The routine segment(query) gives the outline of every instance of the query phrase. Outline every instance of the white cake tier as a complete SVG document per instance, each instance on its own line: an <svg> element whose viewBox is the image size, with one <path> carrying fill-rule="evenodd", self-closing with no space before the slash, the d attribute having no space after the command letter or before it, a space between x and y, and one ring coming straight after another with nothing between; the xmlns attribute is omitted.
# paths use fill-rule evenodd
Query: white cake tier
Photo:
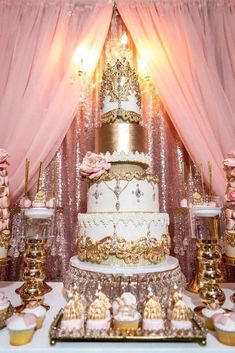
<svg viewBox="0 0 235 353"><path fill-rule="evenodd" d="M99 265L80 261L77 256L73 256L70 260L70 266L86 271L99 273L106 274L117 274L126 276L130 276L138 274L159 273L167 271L171 271L177 268L179 265L177 258L170 256L166 256L165 261L157 265L141 266L136 265L135 267L127 267L115 266L111 267L106 265Z"/></svg>
<svg viewBox="0 0 235 353"><path fill-rule="evenodd" d="M114 101L113 100L111 96L105 96L103 103L103 114L107 114L107 113L116 109L122 109L126 111L130 111L140 114L140 108L138 105L137 98L135 92L131 91L129 94L126 98L127 99L120 102L118 100ZM124 79L121 81L122 86L125 82L125 78L121 77Z"/></svg>
<svg viewBox="0 0 235 353"><path fill-rule="evenodd" d="M155 177L148 176L142 177L136 174L136 177L128 177L123 180L117 176L111 180L102 180L91 185L88 189L87 200L87 211L92 213L103 212L159 212L158 191L158 185Z"/></svg>
<svg viewBox="0 0 235 353"><path fill-rule="evenodd" d="M129 152L127 153L123 151L119 152L115 151L112 153L108 152L104 154L105 158L108 162L123 162L127 163L128 162L133 163L137 163L145 165L148 167L150 164L150 155L148 154L137 152L139 151L133 152Z"/></svg>
<svg viewBox="0 0 235 353"><path fill-rule="evenodd" d="M78 255L81 261L106 264L112 266L119 264L131 266L138 264L141 265L149 265L149 263L159 263L165 260L165 256L169 254L170 241L168 233L169 216L165 213L150 213L136 212L118 213L90 213L78 215L79 231L78 242Z"/></svg>
<svg viewBox="0 0 235 353"><path fill-rule="evenodd" d="M169 217L167 213L154 213L134 212L118 213L82 213L78 214L79 234L81 236L89 236L93 240L98 241L108 236L110 236L114 238L118 236L124 238L128 241L133 241L144 237L160 239L163 234L168 234Z"/></svg>

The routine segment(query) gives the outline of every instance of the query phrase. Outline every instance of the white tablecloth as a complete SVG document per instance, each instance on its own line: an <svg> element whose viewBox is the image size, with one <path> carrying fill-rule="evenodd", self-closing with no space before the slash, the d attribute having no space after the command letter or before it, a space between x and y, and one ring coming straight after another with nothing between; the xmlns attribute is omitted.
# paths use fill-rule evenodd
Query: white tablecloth
<svg viewBox="0 0 235 353"><path fill-rule="evenodd" d="M208 333L207 338L207 345L203 347L196 343L105 343L89 342L81 343L58 343L54 346L50 346L48 335L49 328L55 316L61 307L63 307L66 301L63 292L63 287L62 283L48 283L54 289L45 296L45 302L51 306L50 310L48 312L42 328L35 332L32 342L26 345L17 347L11 346L9 344L9 338L7 329L0 330L0 352L9 353L19 352L24 353L32 352L37 353L55 352L62 353L73 353L77 352L86 353L90 352L101 353L116 353L120 352L137 353L188 353L188 352L193 353L202 352L209 353L224 353L235 352L235 348L223 345L215 338L213 333ZM19 287L22 284L19 282L0 282L0 291L4 291L11 301L14 306L20 305L20 297L15 293L15 289ZM235 309L229 298L231 294L235 291L235 284L225 284L221 287L224 289L227 298L224 307L231 309ZM190 308L201 304L198 295L194 295L187 292L185 295L185 299Z"/></svg>

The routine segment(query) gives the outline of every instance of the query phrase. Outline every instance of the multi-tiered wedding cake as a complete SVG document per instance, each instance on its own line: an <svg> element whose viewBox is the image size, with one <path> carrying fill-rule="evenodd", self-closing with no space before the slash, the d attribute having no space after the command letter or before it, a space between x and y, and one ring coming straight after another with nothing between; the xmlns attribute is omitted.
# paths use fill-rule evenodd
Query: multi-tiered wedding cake
<svg viewBox="0 0 235 353"><path fill-rule="evenodd" d="M145 132L145 128L139 125L140 115L140 91L136 74L127 61L117 61L113 66L109 65L103 75L102 88L101 87L103 108L102 125L96 132L95 145L96 154L88 153L85 157L80 169L81 174L86 175L88 179L88 194L87 213L78 215L79 226L78 249L79 260L99 264L107 264L111 266L129 266L157 264L165 260L165 256L169 253L169 239L168 230L169 218L167 213L159 213L158 192L158 178L146 172L149 165L149 157L147 153Z"/></svg>
<svg viewBox="0 0 235 353"><path fill-rule="evenodd" d="M98 280L100 274L103 282L105 275L108 282L113 274L119 274L122 282L122 276L130 276L128 281L132 281L130 277L141 273L146 281L145 275L157 273L166 274L165 278L171 282L170 287L175 282L180 282L182 278L177 260L169 256L170 238L168 233L169 217L167 213L159 213L158 184L158 177L147 172L151 160L147 152L145 128L140 125L140 112L141 100L138 80L136 72L125 58L116 61L113 65L109 64L103 74L101 92L102 116L101 115L102 126L97 129L95 139L95 153L88 152L84 158L80 168L80 174L88 180L87 204L87 213L80 213L78 216L79 232L77 240L78 250L78 256L71 259L70 264L70 271L74 277L87 277L88 273L95 273ZM86 271L85 275L80 271ZM160 277L153 280L160 280Z"/></svg>

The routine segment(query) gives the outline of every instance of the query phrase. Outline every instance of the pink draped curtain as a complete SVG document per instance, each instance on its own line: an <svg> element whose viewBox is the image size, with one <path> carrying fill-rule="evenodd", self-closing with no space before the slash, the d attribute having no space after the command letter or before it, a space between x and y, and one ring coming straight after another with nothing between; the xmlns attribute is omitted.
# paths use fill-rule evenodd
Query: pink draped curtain
<svg viewBox="0 0 235 353"><path fill-rule="evenodd" d="M202 164L206 171L208 161L212 162L214 178L213 184L215 192L220 195L224 195L225 183L225 177L222 166L222 161L227 152L234 148L235 130L235 101L234 97L235 73L235 5L233 1L181 1L161 1L117 0L117 7L131 35L139 53L146 60L154 83L175 127L191 157L196 164Z"/></svg>
<svg viewBox="0 0 235 353"><path fill-rule="evenodd" d="M0 0L0 41L1 45L0 58L1 77L0 84L0 115L1 119L0 138L1 148L5 148L9 152L11 189L11 195L14 200L22 192L24 181L24 166L26 157L31 161L31 185L34 183L40 160L47 165L58 149L74 117L80 96L80 87L71 83L71 64L74 51L81 43L90 53L89 64L90 76L94 70L98 61L110 24L112 13L112 4L107 0L90 1L30 0L23 1L11 0Z"/></svg>

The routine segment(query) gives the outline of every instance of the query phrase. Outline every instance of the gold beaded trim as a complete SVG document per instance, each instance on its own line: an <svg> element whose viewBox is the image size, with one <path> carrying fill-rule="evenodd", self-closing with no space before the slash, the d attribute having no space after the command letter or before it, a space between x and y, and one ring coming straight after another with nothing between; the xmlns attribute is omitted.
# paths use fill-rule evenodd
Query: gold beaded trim
<svg viewBox="0 0 235 353"><path fill-rule="evenodd" d="M98 183L102 181L110 181L114 179L129 181L133 180L134 178L138 180L146 180L150 183L157 184L159 180L157 176L155 175L147 174L145 173L141 174L138 172L133 173L127 172L121 172L117 173L108 171L106 172L105 172L100 176L98 180L92 180L88 179L89 184L92 185L95 183Z"/></svg>
<svg viewBox="0 0 235 353"><path fill-rule="evenodd" d="M165 234L161 236L160 241L154 238L150 238L142 237L136 241L127 241L123 238L119 236L115 238L108 236L98 241L93 241L89 236L83 237L79 236L77 240L78 252L78 256L81 261L85 261L95 263L101 263L107 260L110 256L115 255L118 259L122 259L126 264L138 264L142 257L147 260L151 263L156 264L162 262L169 253L170 243L170 236Z"/></svg>
<svg viewBox="0 0 235 353"><path fill-rule="evenodd" d="M1 232L0 233L0 247L3 247L7 249L9 245L10 236L10 232L9 231L5 232L7 231L3 231Z"/></svg>
<svg viewBox="0 0 235 353"><path fill-rule="evenodd" d="M231 247L235 247L235 236L234 232L232 233L228 231L226 231L225 234L225 239L229 246L230 245Z"/></svg>
<svg viewBox="0 0 235 353"><path fill-rule="evenodd" d="M121 108L119 109L115 109L106 113L102 115L101 120L103 124L113 123L118 120L131 123L138 123L140 120L140 114L137 113L132 111L127 111Z"/></svg>

